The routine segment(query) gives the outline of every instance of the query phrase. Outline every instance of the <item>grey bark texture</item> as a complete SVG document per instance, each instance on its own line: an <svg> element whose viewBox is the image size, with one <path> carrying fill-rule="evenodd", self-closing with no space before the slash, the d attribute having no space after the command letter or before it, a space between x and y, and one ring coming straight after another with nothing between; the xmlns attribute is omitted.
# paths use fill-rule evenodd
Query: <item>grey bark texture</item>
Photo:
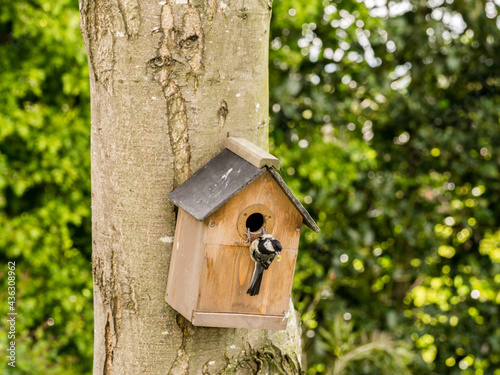
<svg viewBox="0 0 500 375"><path fill-rule="evenodd" d="M165 303L164 299L175 224L175 210L167 197L170 192L221 150L228 134L247 139L263 148L268 149L268 46L271 3L264 0L80 0L81 28L88 55L91 87L91 122L93 261L95 324L94 374L296 374L301 372L299 319L294 315L285 331L202 328L194 327Z"/></svg>

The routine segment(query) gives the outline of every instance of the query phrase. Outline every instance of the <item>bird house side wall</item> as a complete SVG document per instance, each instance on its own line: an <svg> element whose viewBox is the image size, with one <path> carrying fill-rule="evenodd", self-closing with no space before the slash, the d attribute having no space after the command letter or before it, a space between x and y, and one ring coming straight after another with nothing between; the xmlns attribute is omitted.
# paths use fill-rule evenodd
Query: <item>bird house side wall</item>
<svg viewBox="0 0 500 375"><path fill-rule="evenodd" d="M206 234L206 228L203 222L199 221L181 209L179 209L177 220L171 259L166 294L166 302L190 321L196 305L198 297L201 273L204 257L204 245Z"/></svg>

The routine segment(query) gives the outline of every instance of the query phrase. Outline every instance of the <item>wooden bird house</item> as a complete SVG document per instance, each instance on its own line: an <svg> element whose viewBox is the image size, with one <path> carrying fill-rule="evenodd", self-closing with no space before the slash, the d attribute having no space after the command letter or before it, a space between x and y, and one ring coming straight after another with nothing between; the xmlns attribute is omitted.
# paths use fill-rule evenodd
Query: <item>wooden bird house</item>
<svg viewBox="0 0 500 375"><path fill-rule="evenodd" d="M169 199L179 207L165 300L195 326L272 329L285 329L300 235L303 223L315 231L320 232L315 222L286 185L275 168L279 169L278 159L249 142L239 138L229 138L225 149L169 195ZM250 256L249 247L251 242L262 234L264 230L273 235L282 245L282 262L275 261L264 272L259 295L254 296L246 294L253 272L255 263ZM247 234L249 228L251 233L250 241Z"/></svg>

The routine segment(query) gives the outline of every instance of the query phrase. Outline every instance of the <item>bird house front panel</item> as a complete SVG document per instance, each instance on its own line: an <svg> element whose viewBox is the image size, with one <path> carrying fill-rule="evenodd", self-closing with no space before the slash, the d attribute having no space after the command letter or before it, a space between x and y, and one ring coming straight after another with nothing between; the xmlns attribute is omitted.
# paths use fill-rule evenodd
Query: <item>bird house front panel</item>
<svg viewBox="0 0 500 375"><path fill-rule="evenodd" d="M205 262L202 268L199 299L196 311L200 311L248 314L284 316L289 308L289 302L297 253L296 249L282 248L282 261L274 260L268 269L264 272L259 294L252 297L246 293L254 271L255 263L249 256L249 246L227 246L207 245Z"/></svg>
<svg viewBox="0 0 500 375"><path fill-rule="evenodd" d="M206 244L240 246L249 246L247 236L238 228L238 224L247 211L253 212L255 220L249 214L247 219L242 221L249 222L247 226L253 232L258 232L262 227L266 228L268 233L272 233L284 248L298 249L303 217L290 200L284 193L271 174L266 171L236 196L232 198L220 209L206 220L208 227ZM260 205L266 208L256 212L251 209ZM272 227L267 225L272 222Z"/></svg>

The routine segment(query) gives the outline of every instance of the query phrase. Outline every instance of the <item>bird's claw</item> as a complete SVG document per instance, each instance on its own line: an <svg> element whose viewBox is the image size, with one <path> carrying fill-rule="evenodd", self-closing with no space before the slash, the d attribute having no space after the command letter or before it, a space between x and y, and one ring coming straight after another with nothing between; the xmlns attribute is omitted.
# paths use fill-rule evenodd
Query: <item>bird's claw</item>
<svg viewBox="0 0 500 375"><path fill-rule="evenodd" d="M249 228L247 228L247 232L245 233L247 236L247 240L243 241L246 243L249 243L251 240L251 232Z"/></svg>

